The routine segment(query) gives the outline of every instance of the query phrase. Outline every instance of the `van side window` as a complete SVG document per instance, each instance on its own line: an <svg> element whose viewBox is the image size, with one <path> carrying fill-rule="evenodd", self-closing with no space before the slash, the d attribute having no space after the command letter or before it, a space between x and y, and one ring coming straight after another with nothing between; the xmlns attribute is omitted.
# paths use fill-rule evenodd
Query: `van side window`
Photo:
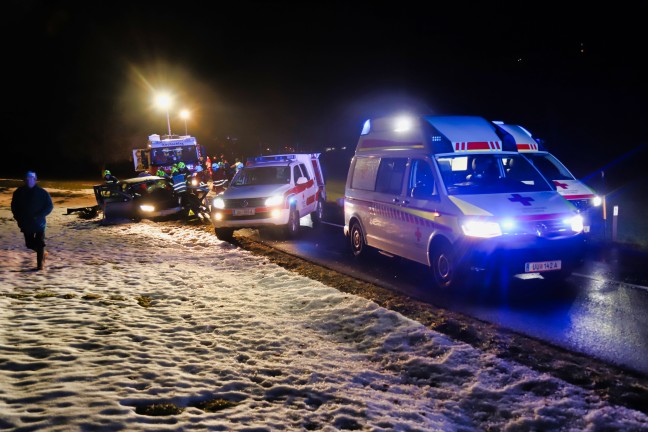
<svg viewBox="0 0 648 432"><path fill-rule="evenodd" d="M351 188L360 190L373 191L375 187L377 175L380 159L375 157L356 157L355 164L351 181Z"/></svg>
<svg viewBox="0 0 648 432"><path fill-rule="evenodd" d="M295 165L293 168L293 178L296 185L298 180L298 179L303 176L300 169L298 165Z"/></svg>
<svg viewBox="0 0 648 432"><path fill-rule="evenodd" d="M309 174L307 168L306 170L306 166L302 163L303 164L299 164L300 168L301 168L302 174L308 180L310 180Z"/></svg>
<svg viewBox="0 0 648 432"><path fill-rule="evenodd" d="M435 182L430 165L425 160L419 159L413 159L411 162L410 176L408 184L408 189L410 197L422 198L429 197L436 194Z"/></svg>
<svg viewBox="0 0 648 432"><path fill-rule="evenodd" d="M405 158L382 158L379 166L375 191L381 193L396 194L400 194L402 189L403 181L407 159Z"/></svg>

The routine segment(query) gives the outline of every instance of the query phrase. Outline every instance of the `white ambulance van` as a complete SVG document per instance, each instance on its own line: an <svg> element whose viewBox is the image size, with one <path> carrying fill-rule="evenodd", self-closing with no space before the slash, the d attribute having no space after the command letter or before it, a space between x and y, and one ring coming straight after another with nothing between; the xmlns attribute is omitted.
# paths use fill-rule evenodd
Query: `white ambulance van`
<svg viewBox="0 0 648 432"><path fill-rule="evenodd" d="M514 138L518 151L524 154L543 175L554 184L557 190L564 198L568 200L580 211L584 218L584 229L586 233L590 232L591 223L597 208L601 205L602 199L589 187L577 178L553 155L547 151L545 147L534 139L529 131L521 126L508 124L498 121L493 121L496 125L502 128Z"/></svg>
<svg viewBox="0 0 648 432"><path fill-rule="evenodd" d="M540 273L547 279L563 279L583 260L584 246L582 218L575 207L561 196L529 161L518 152L513 138L482 117L472 116L424 116L414 117L370 119L365 122L348 174L344 202L345 224L344 231L354 255L363 256L370 247L389 255L398 256L430 266L436 286L452 287L468 269L479 272L491 271L508 276L527 273Z"/></svg>

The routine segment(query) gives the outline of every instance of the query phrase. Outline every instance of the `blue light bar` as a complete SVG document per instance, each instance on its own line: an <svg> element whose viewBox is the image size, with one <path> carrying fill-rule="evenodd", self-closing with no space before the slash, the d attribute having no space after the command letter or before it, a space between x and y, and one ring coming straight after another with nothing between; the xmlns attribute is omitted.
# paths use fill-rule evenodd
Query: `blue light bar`
<svg viewBox="0 0 648 432"><path fill-rule="evenodd" d="M371 120L369 119L367 120L366 120L363 126L361 133L361 135L368 135L371 129Z"/></svg>

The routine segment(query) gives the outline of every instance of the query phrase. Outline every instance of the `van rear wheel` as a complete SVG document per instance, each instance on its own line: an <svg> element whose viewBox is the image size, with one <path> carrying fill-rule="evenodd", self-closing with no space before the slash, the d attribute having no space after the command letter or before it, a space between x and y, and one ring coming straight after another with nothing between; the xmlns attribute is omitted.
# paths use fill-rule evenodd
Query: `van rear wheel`
<svg viewBox="0 0 648 432"><path fill-rule="evenodd" d="M433 246L430 252L430 266L433 276L435 284L438 288L445 289L450 287L456 284L457 274L456 262L450 245L445 241L441 241Z"/></svg>
<svg viewBox="0 0 648 432"><path fill-rule="evenodd" d="M367 254L367 249L368 247L365 242L363 230L358 222L354 222L351 226L349 234L351 250L354 256L358 258L364 258Z"/></svg>
<svg viewBox="0 0 648 432"><path fill-rule="evenodd" d="M318 199L316 203L316 207L314 211L310 214L313 226L315 228L319 227L321 223L323 216L323 204L321 199Z"/></svg>

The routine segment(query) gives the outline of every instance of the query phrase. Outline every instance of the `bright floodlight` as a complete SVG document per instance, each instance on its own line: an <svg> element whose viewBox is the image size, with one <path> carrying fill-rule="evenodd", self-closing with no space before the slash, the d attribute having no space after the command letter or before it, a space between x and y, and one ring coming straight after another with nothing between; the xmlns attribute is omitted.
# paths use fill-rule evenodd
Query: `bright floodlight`
<svg viewBox="0 0 648 432"><path fill-rule="evenodd" d="M165 109L169 107L171 103L171 98L167 95L158 95L156 98L156 102L157 106L158 106Z"/></svg>
<svg viewBox="0 0 648 432"><path fill-rule="evenodd" d="M410 117L406 116L402 116L402 117L397 118L395 122L395 127L394 131L397 132L405 132L409 130L413 127L413 119Z"/></svg>

